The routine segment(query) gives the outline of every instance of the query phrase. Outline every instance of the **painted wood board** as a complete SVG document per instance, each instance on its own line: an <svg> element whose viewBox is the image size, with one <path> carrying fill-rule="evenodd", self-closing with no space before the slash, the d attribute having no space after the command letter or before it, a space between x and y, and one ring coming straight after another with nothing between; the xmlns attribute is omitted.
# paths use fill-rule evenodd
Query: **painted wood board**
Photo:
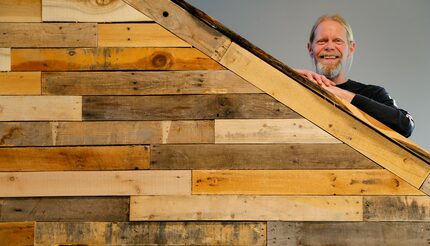
<svg viewBox="0 0 430 246"><path fill-rule="evenodd" d="M42 72L42 93L45 95L150 95L183 94L216 94L239 93L261 93L261 91L249 83L228 70L205 70L201 71L171 71L117 72Z"/></svg>
<svg viewBox="0 0 430 246"><path fill-rule="evenodd" d="M41 5L41 0L20 0L18 1L0 1L0 22L42 22Z"/></svg>
<svg viewBox="0 0 430 246"><path fill-rule="evenodd" d="M266 224L259 222L169 222L124 222L114 223L100 222L96 223L90 222L85 223L53 222L37 222L35 233L35 245L79 244L92 245L203 245L266 245ZM77 233L80 237L75 237Z"/></svg>
<svg viewBox="0 0 430 246"><path fill-rule="evenodd" d="M11 69L14 71L62 71L103 70L220 70L224 68L213 60L194 48L126 48L119 47L115 48L59 48L55 49L51 48L37 49L12 49L11 56Z"/></svg>
<svg viewBox="0 0 430 246"><path fill-rule="evenodd" d="M369 221L430 221L430 197L426 196L391 196L389 197L385 196L377 197L364 197L364 220Z"/></svg>
<svg viewBox="0 0 430 246"><path fill-rule="evenodd" d="M42 17L44 22L48 21L65 22L123 22L146 21L152 21L148 17L137 11L120 0L107 1L87 0L42 0Z"/></svg>
<svg viewBox="0 0 430 246"><path fill-rule="evenodd" d="M208 220L239 221L243 220L250 221L284 220L293 221L362 221L362 198L357 196L353 197L329 196L251 196L221 195L200 195L198 196L132 196L130 202L130 221L137 221L143 220L156 221L191 220Z"/></svg>
<svg viewBox="0 0 430 246"><path fill-rule="evenodd" d="M0 96L0 106L1 110L0 115L0 121L58 121L62 120L73 121L82 121L82 97L78 96ZM55 107L51 106L55 104Z"/></svg>
<svg viewBox="0 0 430 246"><path fill-rule="evenodd" d="M232 169L317 169L379 169L380 167L345 144L190 144L182 145L164 144L164 145L151 145L151 169L213 169L217 170Z"/></svg>
<svg viewBox="0 0 430 246"><path fill-rule="evenodd" d="M41 95L41 72L0 72L0 95Z"/></svg>
<svg viewBox="0 0 430 246"><path fill-rule="evenodd" d="M192 171L193 183L192 181L193 194L241 194L264 195L341 195L423 195L423 193L401 179L386 170L381 170L376 169L372 170L196 170Z"/></svg>
<svg viewBox="0 0 430 246"><path fill-rule="evenodd" d="M341 142L306 119L225 119L220 119L215 121L215 142L218 143L341 143Z"/></svg>
<svg viewBox="0 0 430 246"><path fill-rule="evenodd" d="M0 72L5 71L11 71L11 49L9 48L0 48Z"/></svg>
<svg viewBox="0 0 430 246"><path fill-rule="evenodd" d="M100 146L80 147L30 147L8 148L0 148L0 171L14 172L15 171L70 171L93 170L99 171L112 170L140 170L149 168L150 152L149 146Z"/></svg>
<svg viewBox="0 0 430 246"><path fill-rule="evenodd" d="M0 222L0 245L15 246L29 245L33 245L34 241L34 236L35 222Z"/></svg>
<svg viewBox="0 0 430 246"><path fill-rule="evenodd" d="M140 170L138 171L90 171L36 172L0 172L0 183L3 188L0 192L0 197L22 197L55 196L103 196L146 195L179 195L190 194L191 190L191 171L152 171Z"/></svg>
<svg viewBox="0 0 430 246"><path fill-rule="evenodd" d="M153 96L83 96L83 116L84 120L182 120L198 120L228 118L297 118L301 117L266 94L228 94L226 95L175 95Z"/></svg>

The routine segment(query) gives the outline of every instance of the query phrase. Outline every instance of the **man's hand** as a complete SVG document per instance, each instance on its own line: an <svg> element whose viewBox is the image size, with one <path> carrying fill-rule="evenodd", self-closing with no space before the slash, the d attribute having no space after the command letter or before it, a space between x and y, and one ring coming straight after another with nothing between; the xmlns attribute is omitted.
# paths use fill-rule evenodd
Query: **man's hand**
<svg viewBox="0 0 430 246"><path fill-rule="evenodd" d="M327 86L327 87L336 85L335 83L324 76L312 71L303 69L293 69L297 72L304 77L317 84L321 86Z"/></svg>

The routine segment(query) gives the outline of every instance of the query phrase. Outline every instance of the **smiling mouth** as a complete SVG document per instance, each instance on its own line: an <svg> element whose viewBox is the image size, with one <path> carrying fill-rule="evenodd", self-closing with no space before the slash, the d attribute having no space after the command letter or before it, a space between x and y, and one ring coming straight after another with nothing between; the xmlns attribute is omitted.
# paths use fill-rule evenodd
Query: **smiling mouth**
<svg viewBox="0 0 430 246"><path fill-rule="evenodd" d="M337 59L341 57L337 55L336 55L320 55L319 58L322 59Z"/></svg>

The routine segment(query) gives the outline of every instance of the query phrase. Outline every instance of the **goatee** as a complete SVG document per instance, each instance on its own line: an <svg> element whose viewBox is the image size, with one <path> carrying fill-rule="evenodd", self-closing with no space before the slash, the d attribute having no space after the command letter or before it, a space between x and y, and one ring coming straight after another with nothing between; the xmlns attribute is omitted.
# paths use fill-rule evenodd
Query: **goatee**
<svg viewBox="0 0 430 246"><path fill-rule="evenodd" d="M332 64L329 65L323 64L315 60L314 63L315 61L316 72L319 74L321 74L328 78L329 80L333 80L337 77L338 77L340 73L342 70L342 62L338 62L338 63L334 65Z"/></svg>

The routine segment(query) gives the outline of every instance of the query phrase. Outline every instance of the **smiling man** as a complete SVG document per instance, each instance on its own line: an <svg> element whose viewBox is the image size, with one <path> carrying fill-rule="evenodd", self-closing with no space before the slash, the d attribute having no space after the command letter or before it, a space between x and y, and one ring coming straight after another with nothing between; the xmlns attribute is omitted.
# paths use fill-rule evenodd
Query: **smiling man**
<svg viewBox="0 0 430 246"><path fill-rule="evenodd" d="M414 121L408 112L397 107L394 100L388 94L385 89L379 86L371 85L367 85L347 78L347 73L351 65L356 46L351 28L344 18L338 15L324 15L317 20L312 29L307 47L311 58L315 66L315 72L303 69L295 69L298 73L326 89L335 95L349 102L373 117L406 137L410 136L414 128Z"/></svg>

